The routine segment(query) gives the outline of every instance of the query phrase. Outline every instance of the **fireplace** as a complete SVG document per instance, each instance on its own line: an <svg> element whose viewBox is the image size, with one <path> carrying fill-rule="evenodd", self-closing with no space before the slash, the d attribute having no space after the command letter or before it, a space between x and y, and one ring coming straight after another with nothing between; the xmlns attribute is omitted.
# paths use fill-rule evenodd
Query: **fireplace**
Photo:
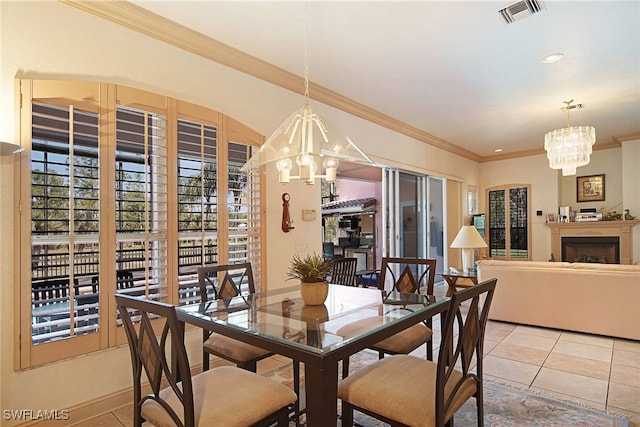
<svg viewBox="0 0 640 427"><path fill-rule="evenodd" d="M621 220L616 221L571 222L567 223L549 223L545 225L551 229L551 257L559 261L580 262L601 262L625 264L633 264L633 248L632 229L640 220ZM594 252L587 252L585 247L591 245L591 242L601 242L603 247ZM564 242L566 238L579 239L574 241L569 240L569 254ZM576 258L583 258L585 261L572 261ZM615 245L618 249L610 249ZM576 255L576 251L584 253Z"/></svg>
<svg viewBox="0 0 640 427"><path fill-rule="evenodd" d="M609 236L605 237L561 237L562 261L570 262L593 263L610 263L620 264L620 250L619 237L615 236Z"/></svg>

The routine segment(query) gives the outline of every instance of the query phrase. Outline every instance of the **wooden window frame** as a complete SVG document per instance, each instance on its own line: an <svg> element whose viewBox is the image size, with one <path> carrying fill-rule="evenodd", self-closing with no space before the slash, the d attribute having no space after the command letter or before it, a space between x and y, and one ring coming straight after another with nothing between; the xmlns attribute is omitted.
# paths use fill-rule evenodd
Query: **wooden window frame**
<svg viewBox="0 0 640 427"><path fill-rule="evenodd" d="M115 196L113 192L116 176L114 165L116 160L116 104L161 114L166 121L166 192L166 268L167 286L165 301L178 304L178 257L177 162L170 159L177 159L177 124L179 118L198 120L218 126L217 150L226 152L229 142L247 145L250 153L264 142L264 137L246 126L214 110L161 95L119 85L93 82L17 79L16 84L20 93L20 120L21 146L31 147L32 122L31 111L32 99L58 106L70 105L98 113L99 131L99 178L100 220L99 243L100 250L99 275L100 279L99 332L35 345L31 338L32 319L31 228L31 150L27 149L21 156L16 169L16 247L17 251L16 264L19 279L16 284L16 302L15 369L24 369L124 344L126 339L118 321L112 296L117 290L116 257ZM267 287L263 270L266 255L264 249L265 230L259 221L264 220L265 194L265 182L259 180L257 171L254 178L257 197L252 197L250 201L258 213L254 218L251 227L253 246L247 257L254 265L257 284ZM224 242L219 249L218 263L228 263L228 218L224 217L218 225L218 240ZM227 200L221 197L218 202L220 212L227 212ZM226 192L226 173L217 177L222 190ZM219 156L220 167L227 169L226 156Z"/></svg>
<svg viewBox="0 0 640 427"><path fill-rule="evenodd" d="M488 244L487 255L492 259L515 260L532 260L532 250L531 245L532 241L531 234L531 186L527 184L507 184L488 188L486 190L486 219L485 226L486 240ZM526 229L527 237L527 257L516 257L511 255L511 228L509 224L510 208L509 203L505 203L505 256L500 256L492 255L491 240L491 213L490 192L495 191L505 191L507 202L509 199L509 191L517 188L526 188L527 196L527 204L526 208L527 220L527 225Z"/></svg>

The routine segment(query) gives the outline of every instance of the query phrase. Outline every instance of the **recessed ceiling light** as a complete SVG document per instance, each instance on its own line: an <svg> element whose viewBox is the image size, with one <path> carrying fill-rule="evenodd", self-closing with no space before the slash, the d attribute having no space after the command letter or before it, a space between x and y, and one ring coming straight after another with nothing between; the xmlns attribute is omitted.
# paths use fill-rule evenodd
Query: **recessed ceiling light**
<svg viewBox="0 0 640 427"><path fill-rule="evenodd" d="M495 154L496 153L499 153L503 151L503 149L501 148L498 148L494 149Z"/></svg>
<svg viewBox="0 0 640 427"><path fill-rule="evenodd" d="M563 60L564 54L562 53L554 53L543 58L542 62L546 64L553 63L561 60L562 58Z"/></svg>

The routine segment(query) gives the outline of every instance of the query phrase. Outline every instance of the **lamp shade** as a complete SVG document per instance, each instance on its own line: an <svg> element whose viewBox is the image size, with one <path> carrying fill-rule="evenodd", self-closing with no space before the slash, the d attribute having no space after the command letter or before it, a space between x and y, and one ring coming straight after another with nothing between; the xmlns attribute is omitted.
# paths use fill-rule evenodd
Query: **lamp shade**
<svg viewBox="0 0 640 427"><path fill-rule="evenodd" d="M453 241L450 246L452 248L483 248L488 246L477 230L474 226L468 225L462 227Z"/></svg>

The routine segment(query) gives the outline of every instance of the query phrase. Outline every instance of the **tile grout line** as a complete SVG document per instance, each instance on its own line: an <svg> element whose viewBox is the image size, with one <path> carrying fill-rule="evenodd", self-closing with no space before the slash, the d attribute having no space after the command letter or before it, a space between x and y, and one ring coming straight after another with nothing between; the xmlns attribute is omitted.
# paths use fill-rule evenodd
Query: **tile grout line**
<svg viewBox="0 0 640 427"><path fill-rule="evenodd" d="M608 380L607 385L607 389L605 405L605 410L609 411L609 401L611 389L612 377L613 365L613 361L615 349L616 340L614 337L611 349L611 354L609 366Z"/></svg>
<svg viewBox="0 0 640 427"><path fill-rule="evenodd" d="M547 354L547 355L544 360L539 366L539 368L536 374L533 378L530 385L529 384L529 389L533 388L533 384L539 375L545 363L546 362L553 351L553 350L558 343L562 334L561 332L556 339L553 345Z"/></svg>

